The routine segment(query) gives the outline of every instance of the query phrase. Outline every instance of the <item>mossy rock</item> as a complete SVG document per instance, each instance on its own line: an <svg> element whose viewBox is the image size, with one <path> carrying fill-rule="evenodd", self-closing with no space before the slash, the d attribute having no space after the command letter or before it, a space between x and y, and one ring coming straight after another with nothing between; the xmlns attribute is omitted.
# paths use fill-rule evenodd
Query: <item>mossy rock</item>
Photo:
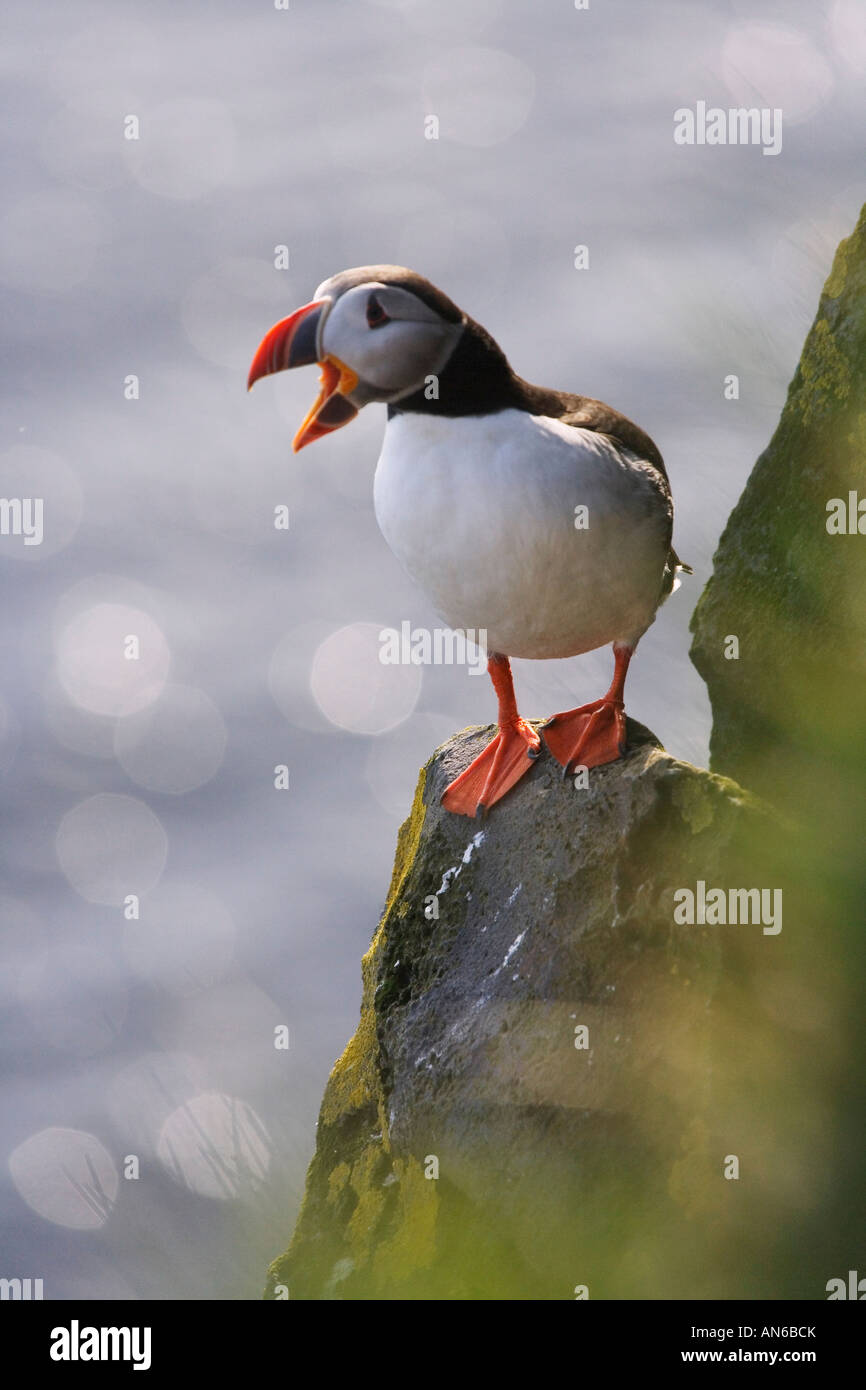
<svg viewBox="0 0 866 1390"><path fill-rule="evenodd" d="M449 814L438 804L444 787L478 752L493 730L469 729L442 747L422 771L411 814L402 828L387 905L364 962L361 1020L327 1085L303 1207L290 1249L271 1267L270 1297L364 1299L572 1298L575 1285L588 1284L594 1297L722 1295L730 1270L707 1262L707 1246L730 1238L730 1187L721 1174L740 1091L730 1071L715 1066L742 1007L741 988L772 959L775 943L756 926L717 928L675 924L674 891L697 882L750 883L759 844L765 849L781 831L775 818L735 784L670 757L647 730L629 721L629 754L617 763L592 771L588 788L579 790L548 755L482 823ZM772 1170L735 1214L738 1242L753 1218L754 1202L772 1204Z"/></svg>
<svg viewBox="0 0 866 1390"><path fill-rule="evenodd" d="M866 729L860 695L866 676L866 534L833 534L828 531L828 502L854 494L866 504L866 209L855 230L839 247L774 436L758 461L722 534L711 577L693 615L692 659L708 686L713 709L712 766L778 803L801 806L822 790L822 766L862 769L866 761ZM826 810L848 804L847 795L833 791ZM738 640L738 657L728 656L731 636Z"/></svg>

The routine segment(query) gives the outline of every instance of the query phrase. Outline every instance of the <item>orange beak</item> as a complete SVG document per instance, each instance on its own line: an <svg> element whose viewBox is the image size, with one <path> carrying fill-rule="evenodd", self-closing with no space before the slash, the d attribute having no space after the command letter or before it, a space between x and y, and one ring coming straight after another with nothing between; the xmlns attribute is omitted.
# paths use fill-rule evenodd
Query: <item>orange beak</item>
<svg viewBox="0 0 866 1390"><path fill-rule="evenodd" d="M294 452L348 423L359 411L347 398L358 383L358 375L334 356L327 354L320 360L318 342L323 308L331 302L326 299L310 302L273 326L263 338L254 355L248 378L248 390L261 377L294 367L308 365L318 361L322 369L319 395L304 419L293 441Z"/></svg>

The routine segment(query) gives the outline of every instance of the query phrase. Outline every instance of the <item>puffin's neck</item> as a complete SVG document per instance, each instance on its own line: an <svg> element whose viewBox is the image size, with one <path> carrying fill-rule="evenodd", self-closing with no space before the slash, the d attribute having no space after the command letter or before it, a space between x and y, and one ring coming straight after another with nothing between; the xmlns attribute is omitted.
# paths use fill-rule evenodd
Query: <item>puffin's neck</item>
<svg viewBox="0 0 866 1390"><path fill-rule="evenodd" d="M422 387L388 406L388 419L403 413L434 414L454 417L490 414L511 408L536 413L544 410L547 393L541 388L530 386L514 373L503 351L482 326L467 318L456 347L438 375L438 394L428 400L427 387Z"/></svg>

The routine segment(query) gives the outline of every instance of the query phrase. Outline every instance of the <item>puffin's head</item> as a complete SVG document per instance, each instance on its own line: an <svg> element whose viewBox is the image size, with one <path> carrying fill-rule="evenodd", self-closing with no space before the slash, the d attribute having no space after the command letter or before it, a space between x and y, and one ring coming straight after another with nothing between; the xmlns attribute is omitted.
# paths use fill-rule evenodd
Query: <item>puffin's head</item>
<svg viewBox="0 0 866 1390"><path fill-rule="evenodd" d="M260 343L249 371L248 389L262 376L318 362L322 369L320 393L293 440L294 451L346 424L370 401L394 402L423 386L428 376L439 374L453 351L466 321L458 308L428 280L401 266L368 266L340 272L320 284L312 301L273 326Z"/></svg>

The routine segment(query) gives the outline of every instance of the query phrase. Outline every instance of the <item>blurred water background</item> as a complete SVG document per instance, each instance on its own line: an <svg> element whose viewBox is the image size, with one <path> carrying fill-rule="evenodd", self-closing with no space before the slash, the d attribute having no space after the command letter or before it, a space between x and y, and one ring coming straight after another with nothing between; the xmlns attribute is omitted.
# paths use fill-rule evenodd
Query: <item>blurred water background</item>
<svg viewBox="0 0 866 1390"><path fill-rule="evenodd" d="M2 674L0 678L2 1045L0 1092L0 1277L43 1277L46 1297L257 1298L268 1260L286 1244L315 1138L316 1112L329 1068L356 1025L361 959L383 902L396 838L421 762L453 729L494 718L492 690L460 668L382 668L375 658L380 627L437 626L437 617L385 547L372 516L372 477L385 415L375 406L350 427L294 458L289 440L313 397L315 372L289 373L245 395L246 367L263 332L339 268L383 260L422 271L492 332L528 379L601 397L641 423L663 449L675 493L677 551L695 567L644 640L630 675L630 710L678 756L706 764L710 719L704 686L688 661L688 623L723 525L776 421L835 248L862 205L866 14L857 0L572 5L565 0L292 0L289 10L220 1L48 4L7 6L4 51L4 195L0 219L3 349L0 496L44 498L43 544L0 536ZM783 149L676 146L673 111L697 103L782 107ZM564 663L515 663L521 710L532 718L596 697L610 681L607 651ZM589 247L589 269L574 269L575 246ZM289 767L289 790L274 788L276 766ZM739 376L739 399L724 398L728 375ZM439 116L439 139L424 138L429 114ZM277 507L289 507L289 530L274 527Z"/></svg>

